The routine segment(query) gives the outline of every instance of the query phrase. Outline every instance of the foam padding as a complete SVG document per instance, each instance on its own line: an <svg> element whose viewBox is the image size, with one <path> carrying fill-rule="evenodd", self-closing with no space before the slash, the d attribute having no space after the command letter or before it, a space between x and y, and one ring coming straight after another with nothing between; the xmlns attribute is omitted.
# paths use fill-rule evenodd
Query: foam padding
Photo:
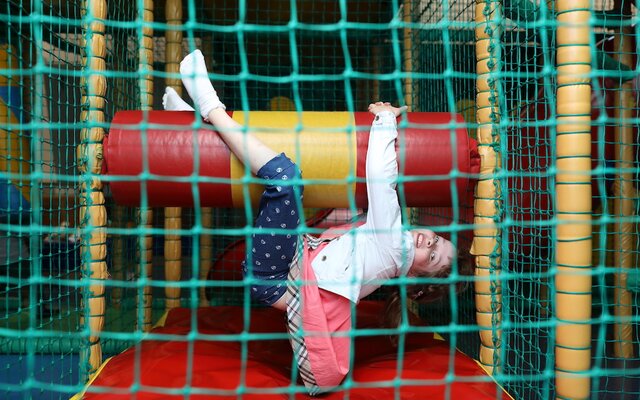
<svg viewBox="0 0 640 400"><path fill-rule="evenodd" d="M7 44L0 44L0 69L13 71L13 73L0 74L0 176L2 180L0 184L0 196L6 199L12 198L4 201L11 203L12 207L0 211L0 215L7 213L15 215L20 214L27 215L30 210L31 181L27 178L31 172L31 143L29 129L16 128L20 123L24 122L25 114L22 106L22 87L19 80L20 60L16 48ZM18 191L18 197L14 197L14 191ZM15 175L9 179L10 174Z"/></svg>
<svg viewBox="0 0 640 400"><path fill-rule="evenodd" d="M196 120L193 112L143 111L121 111L115 115L107 138L104 143L104 173L108 176L114 199L120 205L141 206L144 197L148 206L173 206L244 207L245 184L250 177L211 126ZM366 207L365 166L369 132L373 116L365 112L234 112L231 116L277 151L284 151L300 165L305 181L305 206L323 208ZM399 130L397 145L402 194L407 206L451 206L453 197L451 183L454 178L457 193L466 193L474 181L468 176L479 173L479 159L476 142L468 137L462 117L448 113L408 113L408 128ZM252 204L257 204L263 188L254 181L249 188Z"/></svg>
<svg viewBox="0 0 640 400"><path fill-rule="evenodd" d="M134 397L139 400L164 399L183 399L183 394L167 394L168 389L178 390L188 385L192 390L190 399L270 399L309 398L301 382L296 383L298 394L289 396L286 391L291 387L292 365L292 351L287 338L284 313L271 308L251 309L250 318L251 340L245 342L247 353L243 356L243 343L233 336L206 336L211 335L238 335L243 331L245 316L242 307L223 306L197 309L197 318L192 320L190 309L176 308L168 314L164 327L154 329L153 333L176 335L166 341L147 340L109 360L84 394L84 399L131 399L129 389L135 382L139 385ZM398 366L399 350L392 347L388 336L356 336L354 349L353 388L346 390L342 389L323 395L322 399L344 399L346 394L352 400L401 398L406 399L506 399L511 398L500 389L474 360L457 351L451 356L449 343L436 339L432 333L413 333L408 336L402 356L402 367ZM357 306L357 325L360 329L377 327L383 304L379 302L363 301ZM205 336L189 344L186 335L196 328L199 334ZM260 340L260 334L272 336L279 332L281 339ZM449 373L455 373L456 381L447 383L445 379ZM398 378L409 380L395 388ZM237 391L240 385L244 386L242 395ZM203 394L194 394L195 390Z"/></svg>

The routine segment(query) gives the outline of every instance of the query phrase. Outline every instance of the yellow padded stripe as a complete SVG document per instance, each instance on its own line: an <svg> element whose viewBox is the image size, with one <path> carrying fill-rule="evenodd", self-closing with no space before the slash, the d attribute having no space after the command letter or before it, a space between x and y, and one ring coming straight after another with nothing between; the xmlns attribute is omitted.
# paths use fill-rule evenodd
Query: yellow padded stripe
<svg viewBox="0 0 640 400"><path fill-rule="evenodd" d="M319 184L305 187L304 200L315 207L349 207L348 194L351 190L351 196L355 196L355 180L347 185L344 180L351 174L355 179L356 171L357 152L354 117L352 113L344 112L257 112L233 112L233 119L242 125L247 126L250 132L254 134L277 152L284 152L301 167L304 180L316 180ZM230 175L233 180L241 179L245 173L244 167L235 156L231 156ZM232 188L232 199L235 206L243 206L243 192L241 183L233 183ZM261 185L250 185L252 204L257 205L263 189ZM331 179L336 182L328 183Z"/></svg>

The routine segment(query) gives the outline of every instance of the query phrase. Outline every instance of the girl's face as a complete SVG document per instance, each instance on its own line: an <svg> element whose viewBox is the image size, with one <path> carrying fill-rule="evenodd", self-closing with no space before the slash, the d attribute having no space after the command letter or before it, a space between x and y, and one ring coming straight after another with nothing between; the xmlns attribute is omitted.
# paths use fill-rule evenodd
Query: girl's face
<svg viewBox="0 0 640 400"><path fill-rule="evenodd" d="M432 230L426 229L419 229L411 231L415 248L415 254L413 263L409 269L408 276L433 276L444 267L451 266L455 252L455 248L451 242L437 235Z"/></svg>

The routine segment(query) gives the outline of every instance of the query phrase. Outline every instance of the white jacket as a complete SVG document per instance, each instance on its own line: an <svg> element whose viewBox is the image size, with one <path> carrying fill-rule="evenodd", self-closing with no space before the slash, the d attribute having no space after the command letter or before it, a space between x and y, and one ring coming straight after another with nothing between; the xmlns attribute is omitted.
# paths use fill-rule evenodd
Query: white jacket
<svg viewBox="0 0 640 400"><path fill-rule="evenodd" d="M371 128L366 163L366 179L368 195L368 212L365 224L344 234L327 245L311 263L320 288L338 294L356 303L379 288L384 281L407 273L413 261L415 248L411 234L402 230L401 211L396 191L398 169L395 148L397 133L396 117L392 112L384 111L376 116Z"/></svg>

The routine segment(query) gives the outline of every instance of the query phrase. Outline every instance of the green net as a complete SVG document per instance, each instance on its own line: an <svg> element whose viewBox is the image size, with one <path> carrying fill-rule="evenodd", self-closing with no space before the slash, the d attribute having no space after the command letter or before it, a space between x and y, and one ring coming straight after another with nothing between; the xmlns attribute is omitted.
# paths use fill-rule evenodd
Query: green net
<svg viewBox="0 0 640 400"><path fill-rule="evenodd" d="M80 211L86 196L77 148L83 141L81 130L107 125L118 111L140 109L144 103L143 15L148 1L107 1L105 28L105 71L87 69L87 56L96 56L87 46L96 33L87 24L96 22L87 10L93 1L9 1L0 6L0 365L1 398L67 398L83 389L91 366L89 324L97 316L89 309L91 278L86 266L93 260L87 237L95 229ZM318 1L298 2L182 0L182 56L198 47L204 52L217 91L229 109L259 111L364 111L372 100L383 99L410 106L412 111L461 114L470 137L476 138L476 1ZM555 343L559 322L555 305L556 177L556 53L558 46L555 2L519 0L489 1L481 7L501 6L500 33L492 51L499 55L495 93L500 116L497 128L502 168L497 174L502 190L499 225L501 262L493 271L500 270L502 338L494 360L500 364L493 377L515 399L545 399L555 397ZM590 378L593 399L630 399L640 397L638 333L639 251L638 155L636 57L636 4L627 2L592 1L591 29L592 83L593 285L591 365L585 372ZM238 280L253 214L248 204L238 209L181 209L179 228L166 221L176 210L152 209L150 214L115 204L106 185L107 238L104 324L99 335L103 360L145 341L145 328L161 319L172 288L179 287L177 303L183 307L234 306L249 320L249 285ZM430 304L402 303L429 324L423 330L445 338L452 355L457 349L478 360L480 344L472 277L456 277L469 282L467 290ZM452 238L459 248L469 249L473 238L473 193L454 193L454 206L406 209L405 227L430 227ZM153 109L161 109L165 80L174 76L165 72L166 41L168 1L153 2L153 73ZM105 76L104 122L90 119L87 82L91 76ZM342 210L305 209L309 224L318 217L327 225L340 223L364 211L354 208ZM166 239L178 240L179 283L169 280L166 266L170 244ZM238 368L246 368L248 347L260 336L207 337L210 341L240 341L244 357ZM435 383L447 386L443 397L451 399L450 383L462 381L451 365L447 376ZM378 384L399 389L414 384L397 378ZM401 278L370 297L384 301L390 286L407 283ZM197 385L172 390L187 397ZM376 335L376 330L353 330L354 335ZM240 399L248 388L241 386L231 393ZM305 392L303 387L292 385L284 393ZM166 395L169 389L159 386L151 390ZM195 342L196 326L185 340ZM395 358L404 358L402 341ZM150 319L142 310L151 305ZM406 323L394 333L407 331ZM344 385L355 385L350 376Z"/></svg>
<svg viewBox="0 0 640 400"><path fill-rule="evenodd" d="M20 393L29 393L36 398L46 391L59 396L63 391L51 388L51 383L72 386L78 383L78 342L68 334L78 328L77 309L80 303L80 293L74 284L79 278L79 259L76 227L78 226L77 173L74 161L79 132L74 128L80 109L80 84L76 74L81 68L79 10L66 14L57 9L27 2L6 2L1 6L2 24L0 31L1 86L2 96L0 109L2 150L0 156L3 204L0 252L2 309L0 323L3 333L0 340L2 351L2 397L13 398ZM70 240L59 240L62 236Z"/></svg>
<svg viewBox="0 0 640 400"><path fill-rule="evenodd" d="M502 355L508 360L504 369L509 389L520 398L548 398L554 379L553 349L552 341L553 327L546 326L553 304L547 300L552 294L549 282L553 277L549 270L553 262L554 231L552 205L553 183L549 168L552 164L552 149L555 145L550 128L539 128L539 122L553 117L556 105L553 77L541 74L544 63L553 63L553 29L528 27L537 20L553 20L553 5L539 7L532 18L518 7L518 2L511 2L513 7L504 11L508 19L503 47L504 69L507 74L504 84L505 96L505 111L511 116L510 125L505 131L504 161L509 174L503 182L509 194L505 199L505 215L514 220L514 225L506 228L505 236L507 243L503 245L508 254L502 265L505 272L513 273L512 278L503 281L503 289L506 293L506 319L511 325L505 332L505 347Z"/></svg>

